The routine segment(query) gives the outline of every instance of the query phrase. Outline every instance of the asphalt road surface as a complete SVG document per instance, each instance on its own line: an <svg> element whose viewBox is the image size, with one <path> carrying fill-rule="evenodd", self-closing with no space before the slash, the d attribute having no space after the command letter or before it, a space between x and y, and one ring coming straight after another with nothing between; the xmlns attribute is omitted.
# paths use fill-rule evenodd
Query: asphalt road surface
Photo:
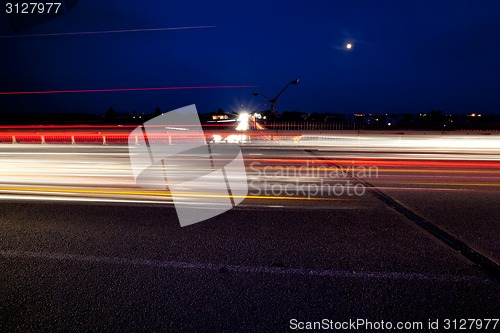
<svg viewBox="0 0 500 333"><path fill-rule="evenodd" d="M131 174L128 149L122 146L0 145L0 197L0 331L160 331L261 332L288 331L318 320L333 326L358 320L359 330L372 331L383 321L395 331L398 324L406 324L406 331L439 331L461 324L461 319L483 319L496 319L500 313L500 287L498 274L500 217L500 147L486 140L481 150L471 141L449 141L449 145L414 138L403 140L397 145L380 137L366 141L312 139L305 144L274 142L242 145L250 194L240 205L224 214L187 227L180 227L169 191L137 187ZM186 203L200 201L196 195L185 195ZM467 321L467 332L480 322Z"/></svg>

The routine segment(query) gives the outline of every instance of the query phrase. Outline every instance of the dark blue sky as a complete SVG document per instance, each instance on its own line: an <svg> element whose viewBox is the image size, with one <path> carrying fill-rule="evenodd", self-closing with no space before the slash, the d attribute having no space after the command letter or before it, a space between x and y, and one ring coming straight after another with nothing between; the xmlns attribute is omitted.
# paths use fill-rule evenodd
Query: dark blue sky
<svg viewBox="0 0 500 333"><path fill-rule="evenodd" d="M476 112L500 114L500 1L331 1L144 1L84 0L62 16L39 26L13 33L2 10L0 26L3 35L17 35L209 25L215 28L187 30L41 37L0 38L0 68L1 74L0 91L27 91L216 85L255 85L259 88L208 90L98 93L18 96L0 95L0 112L59 112L66 111L104 113L110 105L120 112L151 112L157 106L164 111L195 103L200 112L216 111L219 107L230 112L242 108L265 110L264 100L250 95L254 90L272 98L289 80L300 78L300 84L289 88L276 105L278 111L290 110L349 113L362 112L405 112L418 113L436 109L455 114ZM349 52L344 47L348 41L354 45Z"/></svg>

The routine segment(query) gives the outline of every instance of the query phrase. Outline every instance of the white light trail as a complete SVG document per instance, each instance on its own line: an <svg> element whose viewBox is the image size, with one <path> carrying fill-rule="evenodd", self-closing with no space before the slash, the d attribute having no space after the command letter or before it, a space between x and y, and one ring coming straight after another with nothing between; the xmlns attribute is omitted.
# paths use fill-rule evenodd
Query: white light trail
<svg viewBox="0 0 500 333"><path fill-rule="evenodd" d="M134 29L113 30L95 31L75 32L53 33L40 34L22 35L6 35L0 36L0 38L18 38L41 37L52 37L63 36L86 35L109 34L119 33L142 32L165 31L181 30L200 29L205 29L214 28L217 26L186 26L184 27L176 27L156 28Z"/></svg>

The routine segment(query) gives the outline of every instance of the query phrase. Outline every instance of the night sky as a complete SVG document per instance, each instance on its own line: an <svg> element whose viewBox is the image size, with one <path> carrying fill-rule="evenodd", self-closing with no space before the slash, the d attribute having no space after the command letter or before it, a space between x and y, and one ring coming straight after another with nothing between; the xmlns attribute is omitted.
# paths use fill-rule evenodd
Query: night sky
<svg viewBox="0 0 500 333"><path fill-rule="evenodd" d="M291 79L300 78L300 85L289 86L276 105L276 111L295 110L306 112L370 113L422 113L435 109L454 114L477 112L500 115L500 1L473 1L454 0L444 1L260 1L146 1L84 0L60 17L34 27L13 32L3 8L0 18L1 36L33 35L76 32L203 26L214 26L209 28L100 34L0 38L0 92L193 86L251 85L257 88L89 93L34 95L0 95L0 113L18 113L84 112L102 114L111 106L120 112L152 112L157 106L166 111L194 103L201 113L223 109L228 111L269 109L263 98L251 96L254 91L273 98ZM350 51L344 47L347 43L354 45Z"/></svg>

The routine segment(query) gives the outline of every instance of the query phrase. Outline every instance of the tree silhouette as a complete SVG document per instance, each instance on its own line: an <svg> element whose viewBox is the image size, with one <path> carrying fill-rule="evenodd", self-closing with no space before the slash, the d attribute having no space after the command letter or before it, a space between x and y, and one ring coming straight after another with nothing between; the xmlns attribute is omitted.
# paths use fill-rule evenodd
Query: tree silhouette
<svg viewBox="0 0 500 333"><path fill-rule="evenodd" d="M108 121L113 121L117 116L118 114L111 106L107 111L105 115L105 120Z"/></svg>

